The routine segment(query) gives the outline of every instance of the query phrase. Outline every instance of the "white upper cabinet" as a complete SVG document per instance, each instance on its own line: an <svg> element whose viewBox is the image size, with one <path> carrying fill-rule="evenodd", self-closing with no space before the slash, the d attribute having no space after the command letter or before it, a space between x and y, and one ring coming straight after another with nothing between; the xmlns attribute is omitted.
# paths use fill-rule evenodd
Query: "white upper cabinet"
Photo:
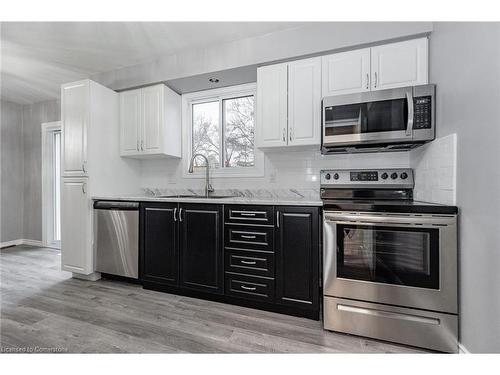
<svg viewBox="0 0 500 375"><path fill-rule="evenodd" d="M288 137L287 120L287 64L279 64L261 67L257 69L257 124L256 139L257 147L267 147L286 146Z"/></svg>
<svg viewBox="0 0 500 375"><path fill-rule="evenodd" d="M66 177L79 176L87 176L87 146L89 115L89 96L90 94L89 81L85 80L63 85L61 95L62 101L61 105L62 131L62 175Z"/></svg>
<svg viewBox="0 0 500 375"><path fill-rule="evenodd" d="M381 90L399 87L419 85L428 83L428 42L427 38L421 38L402 42L383 45L371 48L371 62L372 90Z"/></svg>
<svg viewBox="0 0 500 375"><path fill-rule="evenodd" d="M310 59L296 61L288 64L288 145L319 145L321 141L321 58L312 58Z"/></svg>
<svg viewBox="0 0 500 375"><path fill-rule="evenodd" d="M322 57L322 97L344 94L356 93L366 91L370 91L370 48L369 48L333 54Z"/></svg>
<svg viewBox="0 0 500 375"><path fill-rule="evenodd" d="M126 157L137 157L141 158L154 157L181 157L181 96L162 84L134 90L120 92L120 155Z"/></svg>
<svg viewBox="0 0 500 375"><path fill-rule="evenodd" d="M257 147L266 148L292 146L304 146L319 145L321 127L320 123L321 109L321 57L257 68L257 119L256 140Z"/></svg>
<svg viewBox="0 0 500 375"><path fill-rule="evenodd" d="M120 93L120 120L121 124L120 131L120 139L121 155L135 155L140 149L140 136L141 128L140 130L141 118L141 89L136 90L131 90Z"/></svg>

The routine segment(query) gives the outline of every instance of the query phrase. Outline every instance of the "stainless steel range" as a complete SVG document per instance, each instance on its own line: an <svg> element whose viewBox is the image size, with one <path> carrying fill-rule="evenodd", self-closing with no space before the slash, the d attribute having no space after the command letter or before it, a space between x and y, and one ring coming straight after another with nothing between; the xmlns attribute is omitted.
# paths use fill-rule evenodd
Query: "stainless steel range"
<svg viewBox="0 0 500 375"><path fill-rule="evenodd" d="M324 205L324 329L365 336L448 352L458 352L457 259L457 207L413 201L413 171L409 169L374 169L370 170L326 170L321 172L321 195Z"/></svg>

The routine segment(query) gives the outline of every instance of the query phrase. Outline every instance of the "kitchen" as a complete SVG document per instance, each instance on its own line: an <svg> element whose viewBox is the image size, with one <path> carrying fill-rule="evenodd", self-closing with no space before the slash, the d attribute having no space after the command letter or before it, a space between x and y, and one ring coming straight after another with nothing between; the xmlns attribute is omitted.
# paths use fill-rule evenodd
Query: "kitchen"
<svg viewBox="0 0 500 375"><path fill-rule="evenodd" d="M16 122L14 114L20 106L22 127L23 183L23 232L15 238L3 237L10 228L2 227L2 333L5 346L35 345L44 337L55 346L62 344L55 332L71 332L81 338L65 342L69 352L312 353L337 352L454 353L499 352L496 300L487 309L495 282L478 277L498 261L495 246L498 199L492 195L500 179L496 170L498 130L490 119L492 103L497 99L498 44L488 44L488 58L477 58L486 48L481 38L499 34L499 24L425 22L305 23L277 24L253 24L209 26L200 22L188 25L219 44L176 51L172 54L58 83L59 91L53 99L15 105L15 90L5 91L12 99L2 99L2 125ZM51 26L1 23L7 54L30 38L72 30L70 23ZM52 224L57 214L45 200L47 180L50 191L60 185L60 224ZM32 205L32 168L39 163L40 198ZM102 25L112 36L149 25ZM4 193L11 191L2 185L2 223L12 220ZM51 246L52 226L60 225L60 253ZM52 181L45 161L60 165L59 180ZM241 38L223 39L233 26L240 28ZM43 287L32 290L27 286L31 278L41 278ZM469 126L479 119L491 138ZM27 330L31 318L40 337L34 339ZM59 143L60 155L47 153L45 147ZM100 344L93 344L88 331L96 329ZM2 177L10 168L4 166L4 137L2 132ZM35 127L41 139L33 141L28 131ZM49 266L50 275L37 267L37 260ZM294 40L281 50L271 48L286 40ZM41 214L33 215L28 208L39 204ZM488 190L476 183L489 177ZM37 153L26 147L37 141Z"/></svg>

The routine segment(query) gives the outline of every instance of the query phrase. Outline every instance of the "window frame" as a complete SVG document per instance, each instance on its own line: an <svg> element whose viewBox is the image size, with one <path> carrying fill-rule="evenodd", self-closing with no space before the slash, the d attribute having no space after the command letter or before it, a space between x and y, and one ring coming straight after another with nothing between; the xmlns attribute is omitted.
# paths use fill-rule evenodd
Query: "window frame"
<svg viewBox="0 0 500 375"><path fill-rule="evenodd" d="M182 95L182 123L183 143L182 147L183 169L183 178L205 178L205 172L204 168L192 173L188 173L189 164L192 154L192 105L215 101L219 101L219 125L221 148L221 153L219 156L221 160L221 168L210 168L210 178L240 177L264 177L264 155L262 151L258 149L254 140L254 167L222 167L224 157L223 152L224 132L223 125L223 100L248 96L254 96L254 131L255 141L257 138L257 88L255 83L238 85L201 91L185 94Z"/></svg>

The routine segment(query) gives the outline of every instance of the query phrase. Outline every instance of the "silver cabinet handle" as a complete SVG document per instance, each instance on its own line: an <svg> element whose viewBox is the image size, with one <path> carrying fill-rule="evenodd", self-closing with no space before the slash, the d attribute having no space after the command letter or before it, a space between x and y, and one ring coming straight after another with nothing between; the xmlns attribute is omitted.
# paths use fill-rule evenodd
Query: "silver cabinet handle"
<svg viewBox="0 0 500 375"><path fill-rule="evenodd" d="M176 217L177 211L177 207L175 207L173 213L173 219L175 223L177 220L177 215Z"/></svg>
<svg viewBox="0 0 500 375"><path fill-rule="evenodd" d="M376 71L375 74L375 78L374 87L377 88L378 82L378 76Z"/></svg>
<svg viewBox="0 0 500 375"><path fill-rule="evenodd" d="M86 167L86 163L85 160L82 164L82 170L85 174L87 172Z"/></svg>
<svg viewBox="0 0 500 375"><path fill-rule="evenodd" d="M182 218L182 213L183 209L181 208L179 209L179 213L178 218L180 223L181 222L183 221Z"/></svg>
<svg viewBox="0 0 500 375"><path fill-rule="evenodd" d="M136 150L139 151L140 151L139 146L139 140L137 140L136 145Z"/></svg>
<svg viewBox="0 0 500 375"><path fill-rule="evenodd" d="M286 130L287 129L283 128L283 135L282 138L284 143L286 141L286 137L285 134Z"/></svg>
<svg viewBox="0 0 500 375"><path fill-rule="evenodd" d="M276 217L277 223L276 222L278 229L280 226L279 222L280 220L280 213L278 210L276 213Z"/></svg>
<svg viewBox="0 0 500 375"><path fill-rule="evenodd" d="M250 239L254 239L257 237L254 235L241 235L241 238Z"/></svg>
<svg viewBox="0 0 500 375"><path fill-rule="evenodd" d="M367 72L366 77L366 89L369 89L369 75Z"/></svg>
<svg viewBox="0 0 500 375"><path fill-rule="evenodd" d="M141 151L144 151L144 141L141 140L141 146L140 144Z"/></svg>
<svg viewBox="0 0 500 375"><path fill-rule="evenodd" d="M251 265L255 265L256 263L256 261L249 261L241 260L241 263L244 264Z"/></svg>
<svg viewBox="0 0 500 375"><path fill-rule="evenodd" d="M407 124L406 133L407 137L412 135L412 131L414 119L414 103L412 94L411 90L406 93L406 95L408 103L408 119Z"/></svg>
<svg viewBox="0 0 500 375"><path fill-rule="evenodd" d="M292 141L293 133L293 129L294 128L290 129L289 140Z"/></svg>
<svg viewBox="0 0 500 375"><path fill-rule="evenodd" d="M243 216L256 216L256 214L254 213L247 213L241 212L240 215Z"/></svg>
<svg viewBox="0 0 500 375"><path fill-rule="evenodd" d="M82 193L85 194L86 194L87 190L86 187L86 183L83 183L82 186Z"/></svg>
<svg viewBox="0 0 500 375"><path fill-rule="evenodd" d="M241 285L241 288L245 290L255 291L257 288L255 287L250 287L243 285Z"/></svg>

